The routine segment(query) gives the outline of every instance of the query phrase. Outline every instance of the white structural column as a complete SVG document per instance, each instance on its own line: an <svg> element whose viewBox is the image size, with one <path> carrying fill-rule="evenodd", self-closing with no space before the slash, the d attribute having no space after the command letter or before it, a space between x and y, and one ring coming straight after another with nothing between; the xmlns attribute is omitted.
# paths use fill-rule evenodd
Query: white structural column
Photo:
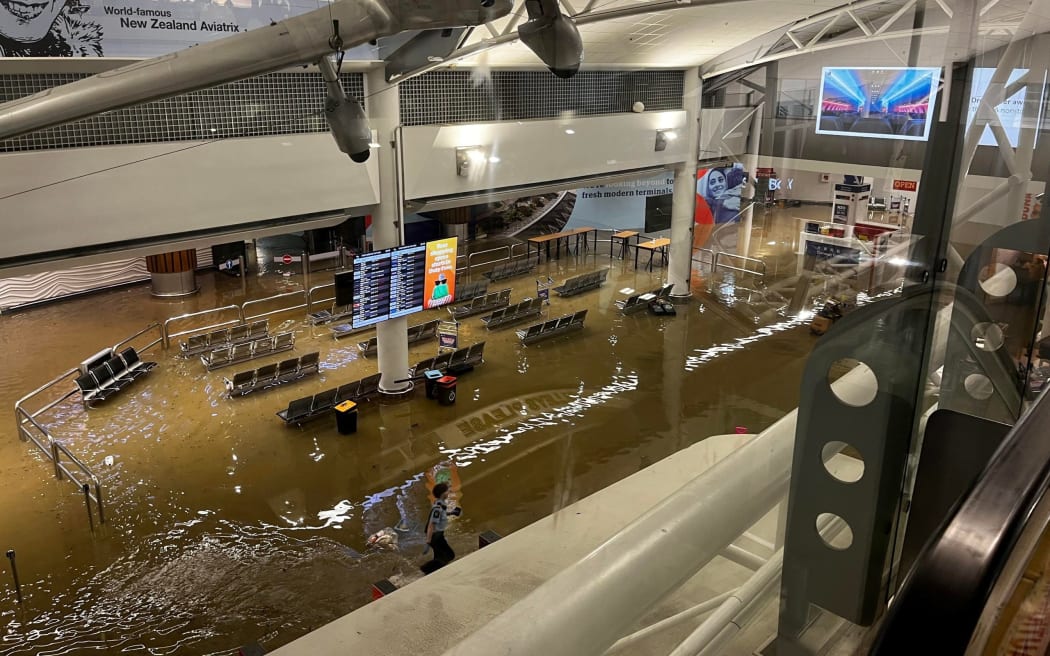
<svg viewBox="0 0 1050 656"><path fill-rule="evenodd" d="M759 163L759 154L764 103L760 103L755 109L750 120L747 147L747 153L744 159L744 166L749 176L756 175ZM749 255L753 221L754 206L758 195L757 190L752 192L756 199L749 203L741 214L738 238L738 245L737 254L744 256Z"/></svg>
<svg viewBox="0 0 1050 656"><path fill-rule="evenodd" d="M668 283L673 284L672 295L676 297L687 297L690 293L690 282L693 228L696 198L696 177L699 142L699 118L701 83L699 69L694 67L685 71L683 107L686 113L684 132L680 137L686 140L686 160L675 167L671 221L671 240L668 267Z"/></svg>
<svg viewBox="0 0 1050 656"><path fill-rule="evenodd" d="M382 67L370 69L366 77L366 110L371 128L375 131L379 147L372 150L372 157L378 157L380 203L372 216L373 246L377 250L399 246L403 241L402 204L399 191L396 151L396 129L399 123L399 100L397 86L386 84ZM381 393L398 393L407 390L411 384L406 381L408 374L407 317L402 317L381 322L376 327L379 371L381 375L379 387Z"/></svg>

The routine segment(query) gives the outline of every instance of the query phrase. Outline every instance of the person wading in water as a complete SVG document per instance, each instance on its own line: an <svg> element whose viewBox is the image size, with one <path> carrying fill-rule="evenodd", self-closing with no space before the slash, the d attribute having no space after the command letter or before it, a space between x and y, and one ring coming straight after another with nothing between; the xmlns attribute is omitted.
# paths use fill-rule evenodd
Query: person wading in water
<svg viewBox="0 0 1050 656"><path fill-rule="evenodd" d="M455 554L444 537L444 532L448 526L448 515L459 516L462 508L456 507L450 514L447 508L447 499L449 492L449 486L444 483L439 483L434 486L432 493L436 499L430 513L426 530L426 541L429 548L433 549L434 555L433 559L423 564L420 569L426 574L430 574L451 562L455 558Z"/></svg>

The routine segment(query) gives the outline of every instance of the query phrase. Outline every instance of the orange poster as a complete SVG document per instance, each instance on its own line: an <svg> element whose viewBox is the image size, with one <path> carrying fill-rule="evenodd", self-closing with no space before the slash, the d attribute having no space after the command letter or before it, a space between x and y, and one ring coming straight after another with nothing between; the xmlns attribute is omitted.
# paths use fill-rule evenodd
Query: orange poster
<svg viewBox="0 0 1050 656"><path fill-rule="evenodd" d="M457 253L457 238L453 237L426 243L426 251L424 309L430 309L451 303L454 297Z"/></svg>

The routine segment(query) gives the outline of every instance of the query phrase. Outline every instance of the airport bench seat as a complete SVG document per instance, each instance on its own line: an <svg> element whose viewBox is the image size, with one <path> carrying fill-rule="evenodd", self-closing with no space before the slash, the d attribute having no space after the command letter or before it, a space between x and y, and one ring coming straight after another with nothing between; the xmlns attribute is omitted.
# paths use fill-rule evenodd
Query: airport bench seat
<svg viewBox="0 0 1050 656"><path fill-rule="evenodd" d="M560 335L581 330L588 310L581 310L574 313L553 319L516 331L517 336L523 345L528 345Z"/></svg>
<svg viewBox="0 0 1050 656"><path fill-rule="evenodd" d="M489 330L510 325L540 314L542 311L543 300L538 298L534 299L529 298L518 303L495 311L487 317L483 317L482 321Z"/></svg>
<svg viewBox="0 0 1050 656"><path fill-rule="evenodd" d="M418 343L436 337L439 320L432 320L427 322L409 327L407 331L407 340L408 344ZM358 347L364 357L370 357L376 355L378 350L377 341L377 337L373 337L365 341L358 343Z"/></svg>
<svg viewBox="0 0 1050 656"><path fill-rule="evenodd" d="M352 315L352 305L343 305L341 306L333 304L331 308L308 314L308 319L311 325L320 325L343 319Z"/></svg>
<svg viewBox="0 0 1050 656"><path fill-rule="evenodd" d="M236 373L232 379L224 378L224 383L228 396L242 396L247 394L304 378L319 371L319 352L311 352L297 358L291 358L278 363L266 365L257 369Z"/></svg>
<svg viewBox="0 0 1050 656"><path fill-rule="evenodd" d="M425 371L430 370L437 370L445 373L449 371L461 371L468 370L483 363L485 342L478 342L450 353L446 353L420 361L412 369L412 378L417 380L422 378Z"/></svg>
<svg viewBox="0 0 1050 656"><path fill-rule="evenodd" d="M457 320L491 311L509 305L511 291L509 287L498 292L491 293L473 299L470 303L449 308L449 311L454 319Z"/></svg>
<svg viewBox="0 0 1050 656"><path fill-rule="evenodd" d="M368 399L378 393L381 374L377 373L357 381L350 382L318 393L314 395L292 400L285 409L279 411L275 414L288 425L300 425L323 416L331 412L336 405L345 401L353 401L359 403Z"/></svg>
<svg viewBox="0 0 1050 656"><path fill-rule="evenodd" d="M249 324L240 324L227 328L215 330L205 334L191 336L184 342L180 343L180 355L187 357L211 351L227 348L246 342L255 341L268 336L268 320L263 319Z"/></svg>
<svg viewBox="0 0 1050 656"><path fill-rule="evenodd" d="M606 281L608 273L608 269L601 269L601 270L579 275L568 279L560 286L554 287L554 291L560 296L566 297L571 296L598 288Z"/></svg>
<svg viewBox="0 0 1050 656"><path fill-rule="evenodd" d="M271 337L267 336L243 343L205 352L200 357L202 363L208 371L243 362L269 354L294 349L294 333L287 332L275 335Z"/></svg>
<svg viewBox="0 0 1050 656"><path fill-rule="evenodd" d="M113 354L103 362L89 369L76 379L75 383L81 392L81 400L88 409L96 402L106 400L127 387L136 380L145 375L157 366L156 362L142 361L134 348L129 347L117 354Z"/></svg>
<svg viewBox="0 0 1050 656"><path fill-rule="evenodd" d="M526 274L532 271L537 265L527 258L516 262L509 262L497 265L491 270L482 275L491 281L494 282L517 276Z"/></svg>
<svg viewBox="0 0 1050 656"><path fill-rule="evenodd" d="M647 293L637 294L632 295L625 299L616 301L614 305L625 315L632 314L643 311L647 308L652 301L666 299L673 288L673 284L666 284Z"/></svg>
<svg viewBox="0 0 1050 656"><path fill-rule="evenodd" d="M489 280L481 280L483 281L465 282L457 283L454 294L454 303L460 303L469 301L479 296L483 296L487 294Z"/></svg>

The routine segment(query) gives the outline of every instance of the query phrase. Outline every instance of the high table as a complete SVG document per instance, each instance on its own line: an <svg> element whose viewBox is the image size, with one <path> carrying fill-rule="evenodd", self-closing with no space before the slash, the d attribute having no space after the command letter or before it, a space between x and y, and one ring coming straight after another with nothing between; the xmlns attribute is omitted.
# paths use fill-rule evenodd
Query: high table
<svg viewBox="0 0 1050 656"><path fill-rule="evenodd" d="M630 239L639 235L638 231L625 230L613 233L610 238L610 259L613 255L613 245L614 241L619 240L621 245L620 253L621 259L626 259L629 249L630 243Z"/></svg>
<svg viewBox="0 0 1050 656"><path fill-rule="evenodd" d="M566 231L533 237L527 239L527 260L531 258L532 245L535 244L537 253L537 264L540 259L541 246L545 245L547 259L550 259L550 244L553 240L556 244L556 257L560 257L560 248L561 240L564 238L566 242L566 250L569 251L569 237L576 237L575 248L575 252L578 254L580 239L581 234L584 238L584 248L587 248L587 234L593 232L595 237L595 247L597 247L597 229L592 227L581 227Z"/></svg>
<svg viewBox="0 0 1050 656"><path fill-rule="evenodd" d="M666 264L667 258L667 247L671 244L671 240L667 238L660 238L645 242L641 242L635 245L635 266L637 269L638 263L638 253L640 249L647 249L650 253L647 269L651 272L652 268L653 253L658 251L661 254L663 263Z"/></svg>

